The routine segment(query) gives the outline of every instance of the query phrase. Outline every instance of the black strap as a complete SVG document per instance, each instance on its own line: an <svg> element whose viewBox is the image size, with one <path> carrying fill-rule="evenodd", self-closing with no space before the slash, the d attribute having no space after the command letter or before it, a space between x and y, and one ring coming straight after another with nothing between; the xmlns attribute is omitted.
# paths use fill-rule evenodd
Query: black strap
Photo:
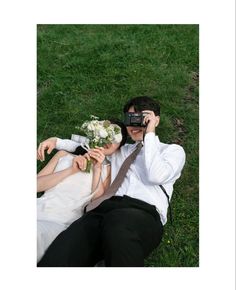
<svg viewBox="0 0 236 290"><path fill-rule="evenodd" d="M162 190L166 196L168 201L169 209L170 221L172 225L173 222L172 215L172 211L171 208L169 195L167 193L165 189L162 185L159 185Z"/></svg>

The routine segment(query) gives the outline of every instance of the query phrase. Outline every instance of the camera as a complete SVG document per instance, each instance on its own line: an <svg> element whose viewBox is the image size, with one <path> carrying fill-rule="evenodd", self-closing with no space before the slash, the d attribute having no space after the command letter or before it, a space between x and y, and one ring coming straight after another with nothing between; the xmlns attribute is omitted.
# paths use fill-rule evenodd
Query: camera
<svg viewBox="0 0 236 290"><path fill-rule="evenodd" d="M148 114L146 113L142 113L130 112L126 112L124 118L124 122L125 126L142 127L146 127L147 124L144 124L144 117Z"/></svg>

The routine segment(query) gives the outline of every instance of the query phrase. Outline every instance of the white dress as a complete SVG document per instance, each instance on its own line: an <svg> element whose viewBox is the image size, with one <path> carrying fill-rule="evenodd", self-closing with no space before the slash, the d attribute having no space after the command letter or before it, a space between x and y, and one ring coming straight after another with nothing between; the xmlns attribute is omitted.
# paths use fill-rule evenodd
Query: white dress
<svg viewBox="0 0 236 290"><path fill-rule="evenodd" d="M70 176L69 176L52 188L46 191L43 196L37 199L37 262L41 259L47 249L54 239L74 221L82 216L84 207L90 200L94 196L91 192L92 182L92 170L90 173L78 172ZM71 166L74 155L69 154L60 158L54 171L55 172L63 170ZM102 181L106 178L107 169L105 164L102 169Z"/></svg>

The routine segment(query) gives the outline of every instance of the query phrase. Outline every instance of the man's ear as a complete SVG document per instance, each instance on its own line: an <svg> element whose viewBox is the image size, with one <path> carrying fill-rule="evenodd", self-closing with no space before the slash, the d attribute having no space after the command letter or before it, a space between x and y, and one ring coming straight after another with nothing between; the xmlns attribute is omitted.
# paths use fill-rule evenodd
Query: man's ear
<svg viewBox="0 0 236 290"><path fill-rule="evenodd" d="M155 124L156 128L159 124L160 122L160 116L156 116L156 126Z"/></svg>

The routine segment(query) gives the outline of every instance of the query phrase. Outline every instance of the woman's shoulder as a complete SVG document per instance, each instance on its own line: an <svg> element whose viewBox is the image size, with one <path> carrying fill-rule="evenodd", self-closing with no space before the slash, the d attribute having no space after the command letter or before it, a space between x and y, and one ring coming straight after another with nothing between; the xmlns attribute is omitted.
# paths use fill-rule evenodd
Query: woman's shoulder
<svg viewBox="0 0 236 290"><path fill-rule="evenodd" d="M55 169L55 172L63 170L71 166L73 161L74 155L65 151L65 155L63 152L60 156L58 160L57 165Z"/></svg>

